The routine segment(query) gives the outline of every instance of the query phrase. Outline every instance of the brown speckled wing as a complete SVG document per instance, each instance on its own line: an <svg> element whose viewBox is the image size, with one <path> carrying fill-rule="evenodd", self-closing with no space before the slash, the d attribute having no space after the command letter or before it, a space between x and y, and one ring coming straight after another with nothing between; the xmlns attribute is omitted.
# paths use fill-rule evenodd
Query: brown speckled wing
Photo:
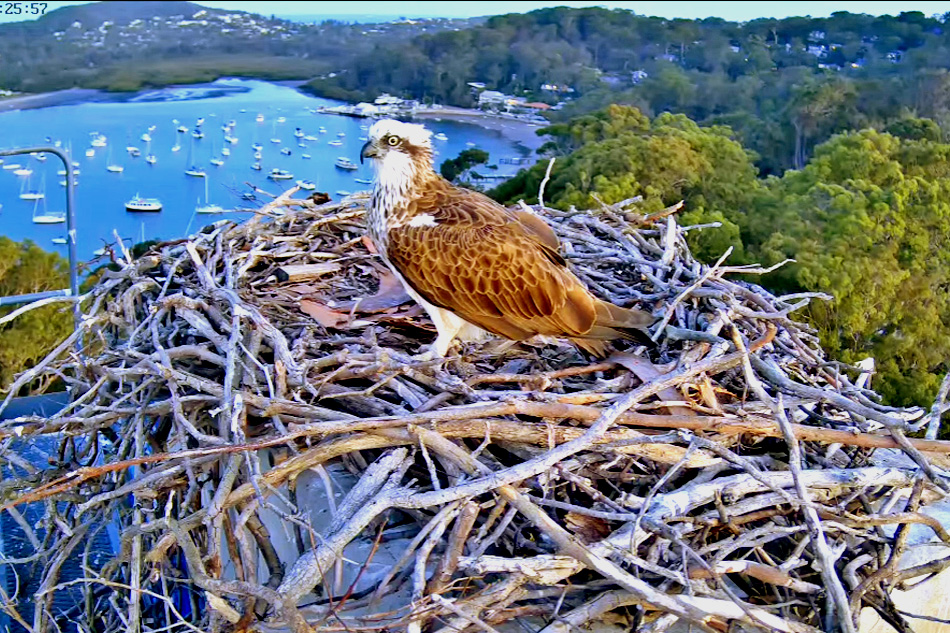
<svg viewBox="0 0 950 633"><path fill-rule="evenodd" d="M430 303L449 310L468 321L498 335L519 340L538 334L567 337L582 336L590 331L597 316L597 301L565 266L557 248L557 240L553 232L537 217L537 224L508 210L481 194L435 182L425 193L410 204L408 217L430 214L436 222L433 226L403 226L389 230L387 256L412 287Z"/></svg>

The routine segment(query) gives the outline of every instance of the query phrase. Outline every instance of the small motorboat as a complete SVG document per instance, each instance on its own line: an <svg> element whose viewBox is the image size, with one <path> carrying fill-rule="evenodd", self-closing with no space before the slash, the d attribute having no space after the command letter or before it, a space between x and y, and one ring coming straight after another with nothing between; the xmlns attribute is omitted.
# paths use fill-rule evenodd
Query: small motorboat
<svg viewBox="0 0 950 633"><path fill-rule="evenodd" d="M289 171L277 168L273 168L268 177L269 179L276 180L289 180L294 178L294 175Z"/></svg>
<svg viewBox="0 0 950 633"><path fill-rule="evenodd" d="M359 166L346 157L340 157L334 163L335 167L343 170L352 171L358 170Z"/></svg>

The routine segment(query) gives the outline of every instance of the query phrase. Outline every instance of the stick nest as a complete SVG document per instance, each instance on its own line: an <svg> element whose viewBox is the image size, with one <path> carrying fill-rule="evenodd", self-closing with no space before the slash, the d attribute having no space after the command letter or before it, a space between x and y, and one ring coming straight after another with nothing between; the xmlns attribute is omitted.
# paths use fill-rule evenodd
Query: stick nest
<svg viewBox="0 0 950 633"><path fill-rule="evenodd" d="M69 387L72 403L54 415L3 422L3 508L34 546L34 554L3 564L21 577L20 594L5 596L3 609L20 624L38 631L192 631L576 631L596 623L625 630L664 631L680 620L705 630L854 631L860 609L870 606L896 627L907 625L889 598L891 587L950 565L949 558L914 567L899 566L911 524L921 523L944 542L950 537L922 508L942 497L947 484L936 461L946 444L905 436L929 421L923 412L886 408L866 385L869 372L826 360L814 332L789 316L816 296L776 296L742 279L760 269L701 264L692 258L672 208L648 218L637 213L635 200L579 214L541 210L557 232L571 267L595 293L618 304L654 311L654 344L621 343L607 360L592 360L565 342L462 345L442 363L416 360L435 332L422 310L406 298L363 236L364 195L320 205L290 198L291 189L242 224L220 221L188 239L162 243L135 257L119 245L114 264L82 300L83 323L61 347L15 382L10 394L35 381L55 380ZM23 450L44 450L40 467Z"/></svg>

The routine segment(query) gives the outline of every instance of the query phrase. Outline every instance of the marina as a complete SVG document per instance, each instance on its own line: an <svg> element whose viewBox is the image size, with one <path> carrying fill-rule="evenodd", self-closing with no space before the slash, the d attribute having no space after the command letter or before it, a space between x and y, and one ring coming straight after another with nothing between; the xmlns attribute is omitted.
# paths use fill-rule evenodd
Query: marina
<svg viewBox="0 0 950 633"><path fill-rule="evenodd" d="M207 216L243 220L248 213L234 210L263 204L269 199L258 190L278 194L300 182L300 197L318 189L337 197L370 187L373 170L357 161L367 126L358 119L316 111L335 102L306 95L291 87L262 81L230 79L186 88L168 88L124 95L99 94L99 100L0 113L3 147L33 147L56 144L72 154L77 216L76 244L81 259L88 259L117 233L130 245L143 239L173 239L195 231L209 221ZM66 172L61 161L39 154L0 164L0 233L15 240L31 239L44 248L65 253L63 223L56 220L65 204ZM449 141L437 141L435 163L455 156L471 141L497 158L521 156L523 149L498 133L469 124L442 121L427 124L434 133L444 134ZM248 192L257 199L249 206ZM291 142L268 143L283 138Z"/></svg>

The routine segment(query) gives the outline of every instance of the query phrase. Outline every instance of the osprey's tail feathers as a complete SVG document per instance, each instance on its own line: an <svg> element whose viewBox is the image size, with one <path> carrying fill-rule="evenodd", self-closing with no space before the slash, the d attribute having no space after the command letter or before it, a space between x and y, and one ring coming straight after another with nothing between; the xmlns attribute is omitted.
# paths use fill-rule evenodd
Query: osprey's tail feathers
<svg viewBox="0 0 950 633"><path fill-rule="evenodd" d="M657 320L650 313L642 310L624 308L599 299L595 305L596 318L591 332L603 328L611 329L620 331L633 329L643 331ZM594 338L603 338L599 336L590 336ZM618 338L616 334L610 338Z"/></svg>
<svg viewBox="0 0 950 633"><path fill-rule="evenodd" d="M645 329L656 320L650 313L642 310L623 308L599 299L595 305L596 317L593 327L587 332L583 338L576 338L572 341L583 349L598 357L605 357L608 351L606 341L614 340L622 338L643 343L649 343L649 337Z"/></svg>

